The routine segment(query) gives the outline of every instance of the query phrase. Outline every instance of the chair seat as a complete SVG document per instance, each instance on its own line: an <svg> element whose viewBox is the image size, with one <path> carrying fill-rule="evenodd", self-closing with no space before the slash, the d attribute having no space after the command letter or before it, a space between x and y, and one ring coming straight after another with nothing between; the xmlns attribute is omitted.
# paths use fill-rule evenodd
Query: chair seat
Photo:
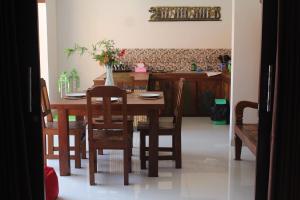
<svg viewBox="0 0 300 200"><path fill-rule="evenodd" d="M112 121L122 121L123 117L124 116L119 115L115 115L113 116L112 117ZM104 118L103 120L103 116L100 116L96 118L92 118L96 121L94 122L103 122ZM127 118L127 119L129 122L133 122L134 119L132 115L131 117L130 114Z"/></svg>
<svg viewBox="0 0 300 200"><path fill-rule="evenodd" d="M235 128L236 133L242 137L244 137L244 136L252 143L256 145L257 143L258 134L257 136L258 130L258 125L256 124L245 124L241 125L236 125Z"/></svg>
<svg viewBox="0 0 300 200"><path fill-rule="evenodd" d="M122 134L122 130L93 130L93 139L96 140L109 141L107 140L112 141L124 141L125 139L124 135Z"/></svg>
<svg viewBox="0 0 300 200"><path fill-rule="evenodd" d="M235 133L241 140L250 150L254 155L256 155L258 138L258 124L243 124L241 125L235 125Z"/></svg>
<svg viewBox="0 0 300 200"><path fill-rule="evenodd" d="M69 122L69 130L78 130L85 129L85 127L86 123L83 121L77 121L73 122ZM56 122L46 122L46 127L44 128L49 129L58 130L58 123Z"/></svg>
<svg viewBox="0 0 300 200"><path fill-rule="evenodd" d="M159 131L173 131L175 128L175 124L171 122L164 122L160 121L159 124ZM149 122L139 122L137 128L137 130L141 131L142 130L150 130L150 127Z"/></svg>
<svg viewBox="0 0 300 200"><path fill-rule="evenodd" d="M124 149L129 147L130 145L130 139L125 137L121 130L93 130L93 142L96 148L107 149Z"/></svg>

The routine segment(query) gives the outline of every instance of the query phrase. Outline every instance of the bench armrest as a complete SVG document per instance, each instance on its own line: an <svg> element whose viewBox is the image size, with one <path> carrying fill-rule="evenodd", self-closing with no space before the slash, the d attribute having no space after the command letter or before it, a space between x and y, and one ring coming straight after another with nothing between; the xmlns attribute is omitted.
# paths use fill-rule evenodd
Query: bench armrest
<svg viewBox="0 0 300 200"><path fill-rule="evenodd" d="M243 123L243 116L244 110L245 108L249 108L258 109L258 103L254 102L246 101L242 101L238 102L238 103L235 108L236 122L237 125L242 125Z"/></svg>

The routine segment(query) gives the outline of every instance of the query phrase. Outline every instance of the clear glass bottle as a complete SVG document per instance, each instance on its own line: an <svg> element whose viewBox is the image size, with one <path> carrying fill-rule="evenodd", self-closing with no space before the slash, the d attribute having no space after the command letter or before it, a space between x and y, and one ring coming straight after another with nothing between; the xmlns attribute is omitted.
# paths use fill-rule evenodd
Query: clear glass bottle
<svg viewBox="0 0 300 200"><path fill-rule="evenodd" d="M60 97L63 98L64 98L66 94L70 92L70 87L69 80L67 72L63 72L59 75L58 84L58 90L60 94Z"/></svg>
<svg viewBox="0 0 300 200"><path fill-rule="evenodd" d="M80 86L80 79L78 73L76 69L73 69L70 73L68 77L69 81L70 92L78 92L78 90Z"/></svg>

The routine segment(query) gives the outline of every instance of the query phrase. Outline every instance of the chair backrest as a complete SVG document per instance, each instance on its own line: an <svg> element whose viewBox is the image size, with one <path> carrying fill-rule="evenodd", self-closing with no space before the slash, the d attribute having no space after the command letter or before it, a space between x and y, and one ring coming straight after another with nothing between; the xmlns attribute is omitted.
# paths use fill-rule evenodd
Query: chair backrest
<svg viewBox="0 0 300 200"><path fill-rule="evenodd" d="M131 90L129 91L134 92L135 87L134 82L134 77L129 75L130 74L124 73L114 73L113 76L115 84L115 85L124 90Z"/></svg>
<svg viewBox="0 0 300 200"><path fill-rule="evenodd" d="M183 87L185 79L183 78L181 78L177 81L176 88L177 86L175 104L174 110L174 114L173 123L175 123L175 128L180 131L181 131L182 118L183 112Z"/></svg>
<svg viewBox="0 0 300 200"><path fill-rule="evenodd" d="M45 117L47 117L47 121L49 122L53 122L53 116L51 111L50 102L47 89L45 80L42 77L40 80L41 98L41 106L42 114L42 124L44 128L45 126Z"/></svg>
<svg viewBox="0 0 300 200"><path fill-rule="evenodd" d="M89 133L92 133L92 129L122 129L123 134L127 134L127 100L126 91L119 88L115 86L96 86L87 90L87 113L88 125ZM116 112L118 116L122 116L121 120L117 121L113 120L113 116ZM99 116L100 113L103 117L104 120L98 121L94 118ZM111 97L118 98L118 102L112 102ZM89 139L91 140L92 134L89 134ZM112 110L113 105L116 107ZM100 99L100 101L97 101L97 98Z"/></svg>
<svg viewBox="0 0 300 200"><path fill-rule="evenodd" d="M156 82L154 79L152 74L150 72L149 76L147 88L148 91L154 91L155 90Z"/></svg>
<svg viewBox="0 0 300 200"><path fill-rule="evenodd" d="M159 77L161 76L154 77L154 75L153 74L149 74L149 76L147 88L148 91L162 91L162 89L165 93L164 89L168 88L166 87L165 83L166 84L170 83L169 79L165 77Z"/></svg>

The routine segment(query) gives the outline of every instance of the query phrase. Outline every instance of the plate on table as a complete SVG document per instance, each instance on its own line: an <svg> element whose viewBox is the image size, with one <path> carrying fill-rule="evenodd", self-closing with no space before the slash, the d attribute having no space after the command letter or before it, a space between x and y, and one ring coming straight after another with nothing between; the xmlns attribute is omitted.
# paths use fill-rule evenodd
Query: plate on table
<svg viewBox="0 0 300 200"><path fill-rule="evenodd" d="M76 100L85 98L86 97L86 93L84 92L78 92L74 93L67 93L64 97L64 99L72 100Z"/></svg>
<svg viewBox="0 0 300 200"><path fill-rule="evenodd" d="M141 93L139 96L144 99L157 99L161 97L162 96L158 93Z"/></svg>
<svg viewBox="0 0 300 200"><path fill-rule="evenodd" d="M85 97L86 95L86 93L84 92L76 92L72 93L68 93L64 96L69 97Z"/></svg>
<svg viewBox="0 0 300 200"><path fill-rule="evenodd" d="M115 97L111 97L111 102L114 102L119 100L119 98ZM97 97L99 98L95 98L95 101L99 102L103 101L103 98L101 97Z"/></svg>

